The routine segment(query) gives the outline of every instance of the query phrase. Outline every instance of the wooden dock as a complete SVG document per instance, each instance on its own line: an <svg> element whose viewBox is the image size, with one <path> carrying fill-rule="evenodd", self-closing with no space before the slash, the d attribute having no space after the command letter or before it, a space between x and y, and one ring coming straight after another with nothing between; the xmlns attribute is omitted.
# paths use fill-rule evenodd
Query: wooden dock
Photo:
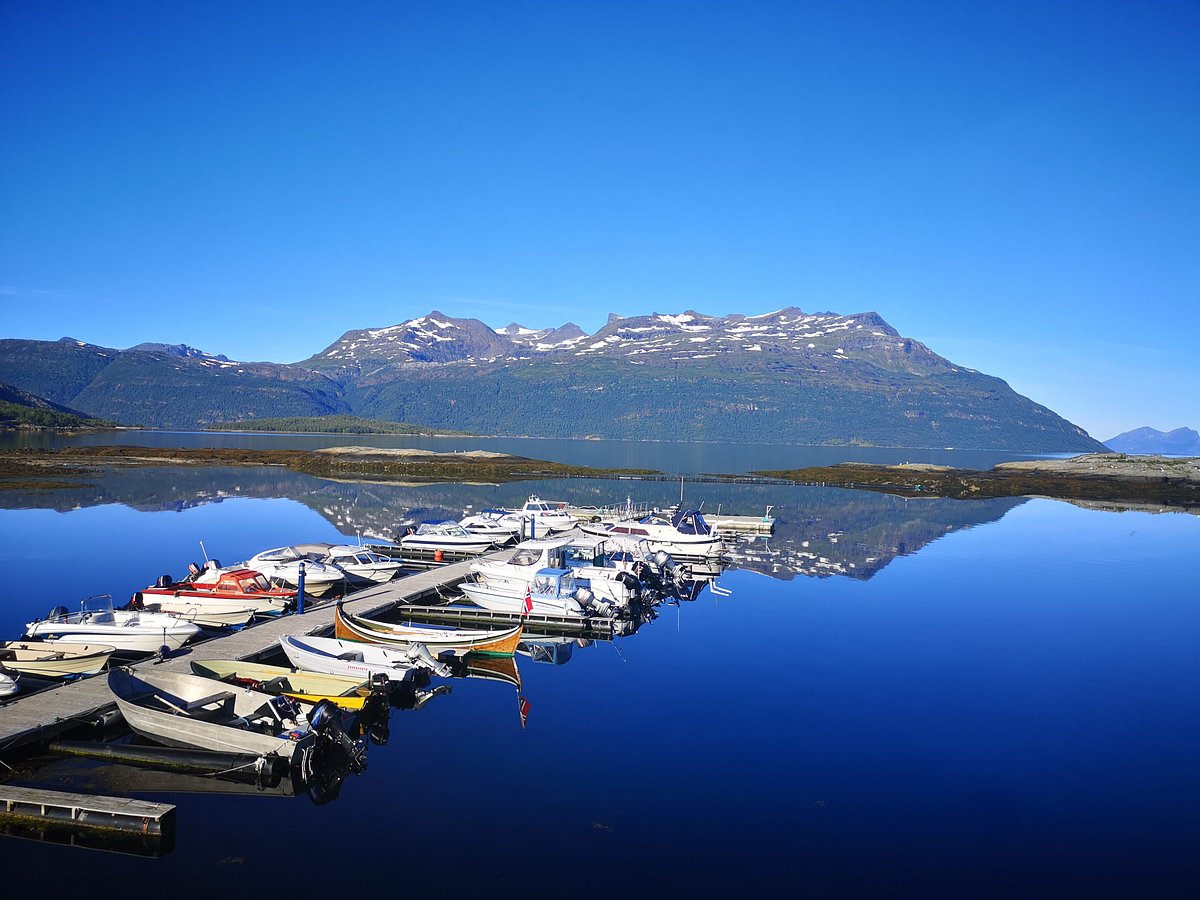
<svg viewBox="0 0 1200 900"><path fill-rule="evenodd" d="M73 728L102 722L116 708L105 675L96 676L59 685L28 695L18 695L0 706L0 757L15 749L49 740ZM186 646L165 660L151 659L133 664L133 668L154 667L164 670L189 673L191 659L216 658L257 659L278 651L280 637L291 634L320 634L332 631L334 602L306 600L304 613L264 620L242 630ZM389 610L400 604L428 602L439 597L439 592L460 583L468 572L469 560L411 575L352 593L345 601L347 611L368 616Z"/></svg>

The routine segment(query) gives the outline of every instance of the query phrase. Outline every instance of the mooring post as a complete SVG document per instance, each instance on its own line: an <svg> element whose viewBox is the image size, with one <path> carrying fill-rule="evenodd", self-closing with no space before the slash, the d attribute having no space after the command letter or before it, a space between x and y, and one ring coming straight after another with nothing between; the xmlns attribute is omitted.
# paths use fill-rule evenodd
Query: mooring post
<svg viewBox="0 0 1200 900"><path fill-rule="evenodd" d="M296 608L296 612L301 615L304 611L305 571L305 565L303 559L299 563L298 586Z"/></svg>

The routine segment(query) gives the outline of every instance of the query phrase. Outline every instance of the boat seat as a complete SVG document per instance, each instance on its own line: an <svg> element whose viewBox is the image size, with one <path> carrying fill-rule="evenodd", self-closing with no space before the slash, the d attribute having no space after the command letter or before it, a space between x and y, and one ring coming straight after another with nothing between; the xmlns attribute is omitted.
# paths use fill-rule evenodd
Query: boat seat
<svg viewBox="0 0 1200 900"><path fill-rule="evenodd" d="M281 675L273 678L263 683L262 688L263 692L270 693L276 691L288 691L292 689L289 681L286 676Z"/></svg>
<svg viewBox="0 0 1200 900"><path fill-rule="evenodd" d="M364 654L360 651L348 651L338 655L337 659L345 661L364 662Z"/></svg>
<svg viewBox="0 0 1200 900"><path fill-rule="evenodd" d="M227 690L218 692L192 700L187 700L171 695L165 695L161 693L156 693L154 698L179 713L187 715L200 708L218 703L231 705L236 695L232 692Z"/></svg>

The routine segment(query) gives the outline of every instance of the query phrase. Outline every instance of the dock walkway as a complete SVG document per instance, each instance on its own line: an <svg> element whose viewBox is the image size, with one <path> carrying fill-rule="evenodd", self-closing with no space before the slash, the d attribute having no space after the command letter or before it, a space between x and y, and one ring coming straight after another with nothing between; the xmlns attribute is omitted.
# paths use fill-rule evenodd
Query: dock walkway
<svg viewBox="0 0 1200 900"><path fill-rule="evenodd" d="M71 728L100 721L116 707L104 673L23 696L19 695L0 706L0 755L26 745L48 740ZM305 612L262 621L242 630L186 646L164 661L152 659L134 663L132 668L155 667L163 670L189 673L191 659L216 658L255 659L277 651L281 636L292 634L318 634L333 630L334 603L306 600ZM439 590L460 583L468 572L469 560L410 575L349 594L343 605L349 612L367 616L388 610L399 604L419 602L436 596Z"/></svg>

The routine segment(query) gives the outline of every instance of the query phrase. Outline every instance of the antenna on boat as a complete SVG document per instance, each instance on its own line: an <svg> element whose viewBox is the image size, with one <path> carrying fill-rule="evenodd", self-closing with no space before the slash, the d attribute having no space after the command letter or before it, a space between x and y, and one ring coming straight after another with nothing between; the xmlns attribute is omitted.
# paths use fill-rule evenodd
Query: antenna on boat
<svg viewBox="0 0 1200 900"><path fill-rule="evenodd" d="M205 546L203 540L199 541L206 563L210 561L206 551Z"/></svg>

